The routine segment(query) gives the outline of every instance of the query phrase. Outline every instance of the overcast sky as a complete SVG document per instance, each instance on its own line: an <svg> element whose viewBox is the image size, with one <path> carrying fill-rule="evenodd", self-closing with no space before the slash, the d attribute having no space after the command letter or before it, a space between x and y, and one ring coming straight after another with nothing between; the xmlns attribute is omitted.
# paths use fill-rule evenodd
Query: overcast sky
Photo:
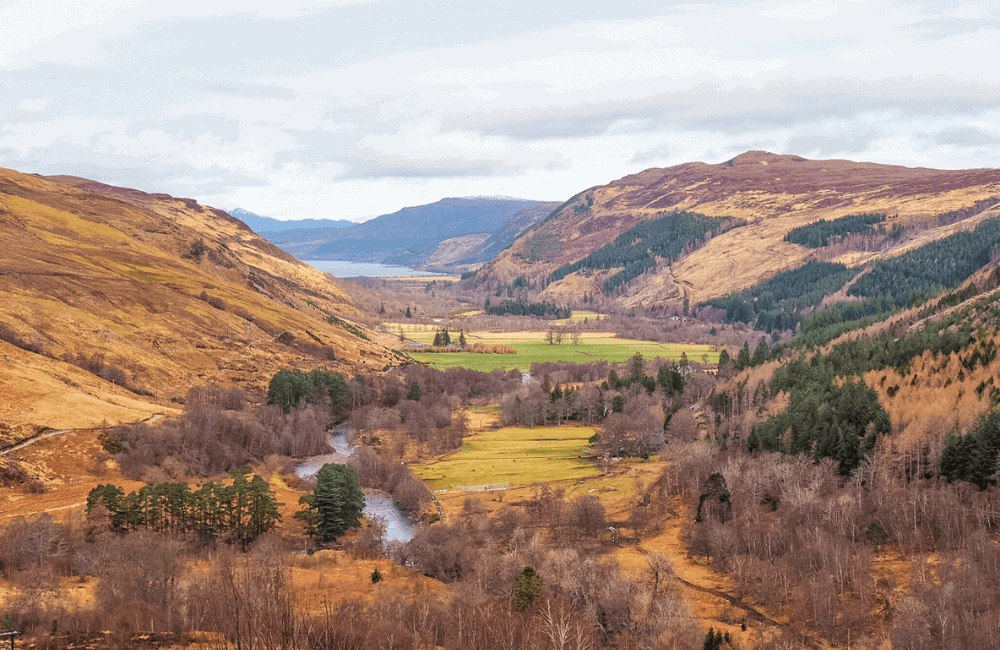
<svg viewBox="0 0 1000 650"><path fill-rule="evenodd" d="M44 174L71 174L148 191L184 196L224 209L239 207L273 218L326 218L360 220L449 196L499 195L554 201L639 170L691 161L722 162L747 149L941 168L1000 167L1000 3L839 1L703 2L576 0L322 2L69 0L0 2L0 166Z"/></svg>

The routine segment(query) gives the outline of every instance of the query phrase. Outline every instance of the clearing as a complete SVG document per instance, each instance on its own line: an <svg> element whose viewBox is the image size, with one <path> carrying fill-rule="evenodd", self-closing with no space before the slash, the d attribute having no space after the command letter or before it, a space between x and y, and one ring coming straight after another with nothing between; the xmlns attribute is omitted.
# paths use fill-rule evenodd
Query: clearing
<svg viewBox="0 0 1000 650"><path fill-rule="evenodd" d="M565 361L587 363L597 361L626 362L638 352L647 360L659 358L678 362L685 353L690 361L712 364L718 363L719 352L710 345L704 344L673 343L667 344L640 340L617 338L613 333L599 332L583 332L577 345L565 334L561 344L551 344L546 341L546 331L501 333L487 332L465 332L467 343L482 343L508 346L516 350L516 354L479 354L464 352L430 353L414 353L413 357L439 369L460 367L487 372L497 369L529 371L532 363ZM404 325L394 323L386 325L392 333L401 329L410 340L429 345L440 328L430 325ZM457 340L458 333L452 332L453 339Z"/></svg>
<svg viewBox="0 0 1000 650"><path fill-rule="evenodd" d="M466 437L461 450L414 468L415 472L424 480L432 481L436 489L473 490L502 487L531 485L535 483L565 480L576 480L594 476L601 472L593 464L581 456L587 448L589 438L595 434L594 427L572 426L527 428L511 427L485 431Z"/></svg>

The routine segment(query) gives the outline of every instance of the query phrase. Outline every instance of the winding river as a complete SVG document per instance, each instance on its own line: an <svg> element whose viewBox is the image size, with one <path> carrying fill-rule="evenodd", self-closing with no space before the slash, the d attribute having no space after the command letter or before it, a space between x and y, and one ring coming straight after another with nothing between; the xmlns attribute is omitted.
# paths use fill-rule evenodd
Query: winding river
<svg viewBox="0 0 1000 650"><path fill-rule="evenodd" d="M364 515L369 518L377 518L383 522L386 528L384 538L385 543L403 543L411 540L415 535L416 527L398 508L390 495L381 490L364 489L365 500ZM347 429L342 427L337 429L329 440L334 453L314 456L303 459L296 467L296 474L303 479L313 477L325 463L345 463L353 452L354 447L347 442Z"/></svg>

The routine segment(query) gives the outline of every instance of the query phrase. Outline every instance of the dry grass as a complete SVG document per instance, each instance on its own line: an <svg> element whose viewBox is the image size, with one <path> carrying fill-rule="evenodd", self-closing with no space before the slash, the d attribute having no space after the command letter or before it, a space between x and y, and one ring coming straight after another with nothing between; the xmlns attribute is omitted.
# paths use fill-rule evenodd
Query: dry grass
<svg viewBox="0 0 1000 650"><path fill-rule="evenodd" d="M426 481L430 481L439 489L474 489L489 485L500 487L521 486L544 482L577 480L598 474L593 464L581 457L588 446L587 440L596 432L592 427L563 426L527 428L512 427L482 431L466 438L461 450L415 468L416 473Z"/></svg>
<svg viewBox="0 0 1000 650"><path fill-rule="evenodd" d="M209 382L238 384L261 391L275 371L283 367L328 365L303 347L276 345L273 338L285 330L309 345L327 345L334 349L340 366L387 365L393 358L383 347L359 339L340 327L324 322L328 311L349 317L359 314L347 294L328 276L295 260L230 219L188 201L128 192L112 194L77 189L80 179L50 180L3 170L0 179L11 189L0 196L0 237L6 243L0 255L0 321L11 324L20 338L38 346L52 359L69 354L102 354L108 363L123 370L131 382L154 389L157 400L141 400L61 362L15 351L0 342L0 390L5 391L4 422L54 427L86 427L102 421L138 420L169 405L169 397L182 396L190 386ZM196 298L204 291L225 302L227 310L214 309ZM205 253L192 257L193 242L203 241ZM306 306L306 297L320 309Z"/></svg>

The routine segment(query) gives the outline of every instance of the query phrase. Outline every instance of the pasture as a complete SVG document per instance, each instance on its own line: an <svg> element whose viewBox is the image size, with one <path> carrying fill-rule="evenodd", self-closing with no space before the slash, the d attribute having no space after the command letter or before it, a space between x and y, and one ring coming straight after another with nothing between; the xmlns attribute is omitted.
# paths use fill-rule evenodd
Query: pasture
<svg viewBox="0 0 1000 650"><path fill-rule="evenodd" d="M665 360L679 361L683 352L690 361L717 364L719 354L711 345L678 343L665 344L656 342L617 338L611 332L583 332L577 345L566 335L560 345L546 342L546 331L501 333L487 332L465 332L467 343L481 343L505 345L516 349L516 354L478 354L462 352L440 353L412 353L413 357L434 367L443 369L461 367L487 372L496 369L529 371L532 363L541 362L568 361L582 363L598 361L625 362L639 351L647 361L659 357ZM408 339L421 343L430 344L439 328L429 325L402 325L403 330ZM398 332L401 326L393 322L388 331ZM458 332L451 332L453 342L458 340Z"/></svg>
<svg viewBox="0 0 1000 650"><path fill-rule="evenodd" d="M596 432L593 427L571 426L528 428L512 427L483 431L466 437L461 450L412 468L422 479L433 482L435 489L482 489L486 487L518 487L540 482L582 479L600 474L599 470L581 455L586 453L589 438Z"/></svg>

